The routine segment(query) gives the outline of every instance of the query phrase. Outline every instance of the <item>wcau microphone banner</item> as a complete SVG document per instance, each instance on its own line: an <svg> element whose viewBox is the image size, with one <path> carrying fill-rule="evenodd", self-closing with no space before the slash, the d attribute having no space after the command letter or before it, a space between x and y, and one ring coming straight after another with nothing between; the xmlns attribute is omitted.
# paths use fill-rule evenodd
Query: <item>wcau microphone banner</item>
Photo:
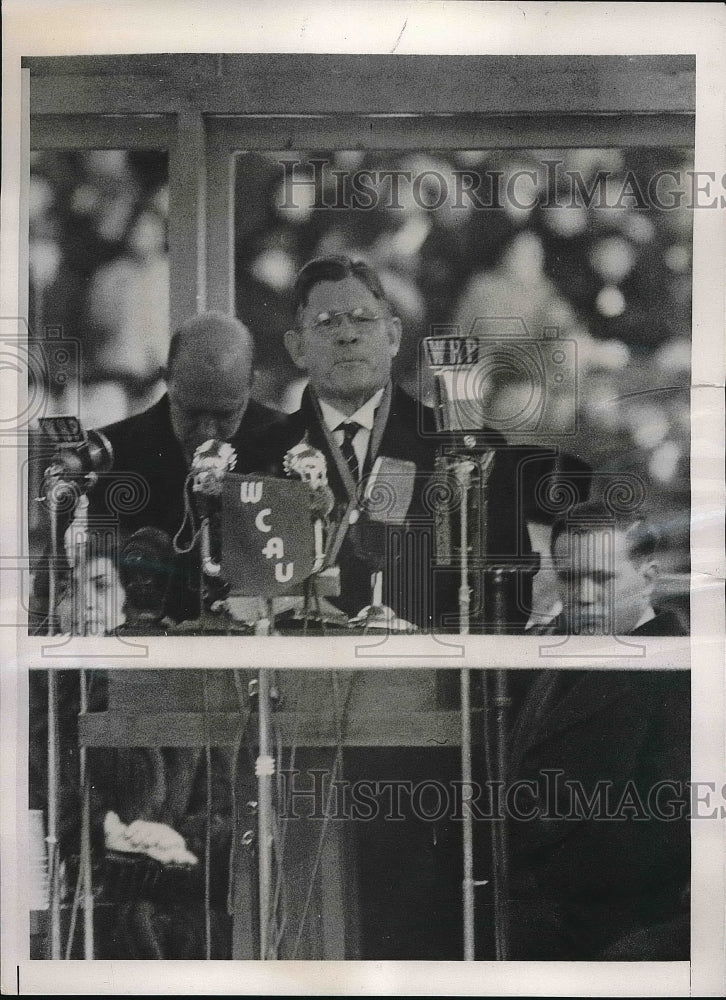
<svg viewBox="0 0 726 1000"><path fill-rule="evenodd" d="M222 577L229 583L232 595L271 597L301 593L304 581L311 575L314 561L314 533L310 509L311 503L310 488L305 482L268 477L228 473L225 477L222 494Z"/></svg>

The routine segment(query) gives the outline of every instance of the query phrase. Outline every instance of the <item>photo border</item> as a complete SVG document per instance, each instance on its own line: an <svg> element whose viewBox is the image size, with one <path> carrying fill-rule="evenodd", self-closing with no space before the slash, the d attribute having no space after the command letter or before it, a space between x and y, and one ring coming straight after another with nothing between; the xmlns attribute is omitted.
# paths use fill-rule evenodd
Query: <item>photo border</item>
<svg viewBox="0 0 726 1000"><path fill-rule="evenodd" d="M675 3L659 8L657 20L647 4L503 4L403 2L337 3L248 3L243 24L233 4L127 0L121 10L116 3L25 2L11 0L3 8L2 316L21 315L22 151L29 148L28 95L20 92L20 56L180 51L373 52L464 54L532 54L695 53L697 57L695 170L724 171L724 11L720 4ZM138 963L77 963L27 962L27 863L21 850L27 805L27 667L37 665L38 647L13 627L2 628L2 802L3 882L2 917L3 991L16 991L15 963L19 963L22 993L134 993L199 992L240 993L240 982L256 993L417 993L573 995L603 991L603 995L720 995L724 986L723 874L724 824L693 824L693 942L691 963L420 963ZM723 742L723 405L724 243L723 212L694 212L692 419L692 633L689 640L649 640L647 659L687 649L692 668L693 777L724 783ZM310 640L308 667L384 667L388 664L350 658L335 639ZM479 636L464 640L468 655L451 667L499 665L498 637ZM135 658L112 658L92 640L83 640L82 660L75 649L56 666L84 665L136 667ZM243 650L250 640L220 639L218 660L216 639L190 640L214 666L231 665L221 644ZM181 664L156 641L146 640L145 666L198 666L193 648ZM18 499L12 475L3 474L0 483L5 525L15 523ZM18 573L1 572L0 611L15 614ZM251 645L279 665L285 639L264 639ZM15 464L15 454L5 447L0 452L5 471ZM580 652L593 640L578 639ZM576 659L550 665L577 666Z"/></svg>

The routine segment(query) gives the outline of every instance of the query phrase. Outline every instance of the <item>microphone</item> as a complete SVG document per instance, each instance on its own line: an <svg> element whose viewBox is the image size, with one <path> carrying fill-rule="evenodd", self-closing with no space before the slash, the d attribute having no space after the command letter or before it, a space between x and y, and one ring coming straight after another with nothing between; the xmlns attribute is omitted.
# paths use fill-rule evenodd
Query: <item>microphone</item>
<svg viewBox="0 0 726 1000"><path fill-rule="evenodd" d="M65 495L77 496L88 492L96 485L100 473L108 472L113 465L114 455L112 445L100 430L86 431L76 416L60 416L39 418L41 433L57 447L51 463L44 472L45 491L59 501Z"/></svg>
<svg viewBox="0 0 726 1000"><path fill-rule="evenodd" d="M315 548L315 558L312 572L317 573L322 567L325 557L325 530L328 519L335 505L335 499L327 480L327 463L323 453L309 444L307 440L303 440L288 451L284 457L283 466L287 477L296 477L310 486L311 514L313 521Z"/></svg>
<svg viewBox="0 0 726 1000"><path fill-rule="evenodd" d="M198 446L192 459L190 473L192 485L192 492L196 494L201 515L201 558L203 571L207 576L218 577L221 571L221 559L218 550L219 539L212 537L211 524L218 521L221 507L221 494L226 473L234 469L237 459L236 450L228 443L212 439Z"/></svg>

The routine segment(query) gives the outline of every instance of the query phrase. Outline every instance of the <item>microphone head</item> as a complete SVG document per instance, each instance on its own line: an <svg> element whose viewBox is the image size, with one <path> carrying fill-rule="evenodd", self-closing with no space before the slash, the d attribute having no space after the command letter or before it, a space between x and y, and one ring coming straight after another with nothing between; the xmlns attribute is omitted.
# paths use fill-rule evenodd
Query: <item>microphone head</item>
<svg viewBox="0 0 726 1000"><path fill-rule="evenodd" d="M106 436L99 430L85 431L77 417L52 417L40 419L42 433L57 445L54 461L59 475L77 477L108 472L112 468L114 457L112 445Z"/></svg>
<svg viewBox="0 0 726 1000"><path fill-rule="evenodd" d="M284 470L288 477L296 477L306 482L314 488L328 484L327 477L327 463L324 455L319 449L315 448L304 439L288 450L284 457L283 464Z"/></svg>
<svg viewBox="0 0 726 1000"><path fill-rule="evenodd" d="M212 439L205 442L197 448L192 459L191 467L193 492L209 495L220 495L222 491L222 486L226 473L234 469L237 461L237 456L233 447L228 443Z"/></svg>
<svg viewBox="0 0 726 1000"><path fill-rule="evenodd" d="M335 498L328 484L327 475L327 464L324 454L318 449L309 444L304 438L300 443L288 450L284 457L283 465L286 475L291 478L298 478L309 485L311 492L311 508L314 517L325 519L333 510L335 503Z"/></svg>

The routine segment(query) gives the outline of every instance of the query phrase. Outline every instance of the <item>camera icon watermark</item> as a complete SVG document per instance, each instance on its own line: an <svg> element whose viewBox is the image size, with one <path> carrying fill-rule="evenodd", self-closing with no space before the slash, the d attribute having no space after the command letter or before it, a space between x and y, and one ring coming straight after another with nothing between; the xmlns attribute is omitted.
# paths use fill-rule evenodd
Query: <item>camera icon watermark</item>
<svg viewBox="0 0 726 1000"><path fill-rule="evenodd" d="M81 345L79 340L65 337L61 326L46 326L42 336L33 336L25 319L21 317L2 317L0 321L0 382L4 402L0 409L0 437L23 438L37 429L37 421L50 413L53 400L62 396L64 410L78 414L80 410L81 358ZM16 399L17 403L7 402Z"/></svg>
<svg viewBox="0 0 726 1000"><path fill-rule="evenodd" d="M422 339L419 375L421 396L425 395L426 385L432 374L434 382L434 404L437 432L462 433L478 435L495 431L509 439L558 438L575 435L578 425L578 370L576 341L563 336L557 327L545 328L540 338L533 337L521 318L475 318L467 334L455 325L432 325L430 336Z"/></svg>

